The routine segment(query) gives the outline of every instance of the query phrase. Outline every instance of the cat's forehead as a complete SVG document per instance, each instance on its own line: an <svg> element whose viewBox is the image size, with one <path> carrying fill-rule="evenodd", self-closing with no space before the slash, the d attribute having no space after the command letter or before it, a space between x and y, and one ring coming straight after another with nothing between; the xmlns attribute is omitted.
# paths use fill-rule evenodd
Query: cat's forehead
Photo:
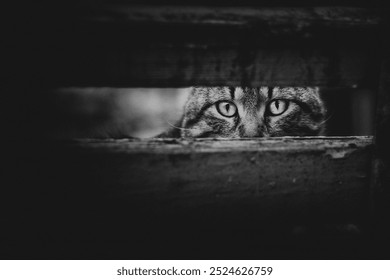
<svg viewBox="0 0 390 280"><path fill-rule="evenodd" d="M244 104L246 106L254 106L260 103L266 102L272 99L297 99L304 102L313 98L313 96L318 95L318 88L281 87L273 87L262 87L255 88L239 87L203 87L195 88L194 92L198 103L206 103L211 104L223 100L230 100Z"/></svg>
<svg viewBox="0 0 390 280"><path fill-rule="evenodd" d="M212 103L216 102L220 100L231 100L234 93L234 89L233 88L225 87L209 87L205 93L207 101Z"/></svg>
<svg viewBox="0 0 390 280"><path fill-rule="evenodd" d="M246 88L236 87L234 95L234 99L239 101L242 103L250 103L255 104L261 102L263 102L267 100L269 96L269 88L267 87L251 88Z"/></svg>
<svg viewBox="0 0 390 280"><path fill-rule="evenodd" d="M272 98L276 99L277 98L298 99L304 102L309 100L313 98L314 96L318 96L319 92L319 91L318 87L309 87L305 88L299 87L282 87L284 88L275 87L273 90L272 94Z"/></svg>
<svg viewBox="0 0 390 280"><path fill-rule="evenodd" d="M212 87L208 88L197 88L195 92L204 97L208 103L213 103L222 100L230 100L239 101L243 103L256 103L260 101L265 101L269 96L269 88L267 87L254 88L232 87Z"/></svg>

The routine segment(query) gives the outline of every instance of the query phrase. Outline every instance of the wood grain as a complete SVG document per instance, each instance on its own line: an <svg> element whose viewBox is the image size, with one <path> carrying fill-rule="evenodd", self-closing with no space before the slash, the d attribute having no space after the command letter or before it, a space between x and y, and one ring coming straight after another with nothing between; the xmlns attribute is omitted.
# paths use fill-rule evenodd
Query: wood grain
<svg viewBox="0 0 390 280"><path fill-rule="evenodd" d="M216 219L222 222L227 220L285 220L306 221L314 216L320 220L350 220L362 218L367 213L369 176L371 160L371 149L372 137L348 137L346 138L288 138L257 140L147 140L82 140L62 147L55 157L57 163L65 162L64 166L54 168L50 173L68 182L63 187L57 186L57 191L84 196L108 197L108 201L116 200L129 214L133 211L152 217L201 218L207 223Z"/></svg>
<svg viewBox="0 0 390 280"><path fill-rule="evenodd" d="M10 149L7 163L14 168L6 172L7 184L2 193L4 210L11 214L2 216L2 239L7 241L0 255L9 258L104 258L200 258L205 254L210 258L234 257L238 255L250 258L307 258L378 257L373 241L383 244L382 239L375 241L365 234L369 209L369 190L372 143L372 137L288 138L233 140L195 140L173 139L158 140L114 139L99 140L95 139L61 142L43 141L14 143L15 149Z"/></svg>
<svg viewBox="0 0 390 280"><path fill-rule="evenodd" d="M332 86L362 86L371 85L377 81L377 72L370 69L378 69L379 62L376 49L380 35L380 27L383 20L380 10L374 9L327 7L294 8L276 7L252 7L246 6L234 7L186 6L134 5L124 2L113 4L103 3L90 5L87 1L77 5L70 4L51 8L53 12L36 15L40 21L26 22L21 31L13 33L5 45L14 56L9 55L10 63L9 82L21 76L33 84L49 86L103 86L126 87L138 86L155 87L175 87L199 85L234 85L257 86L263 85L296 86L309 85Z"/></svg>

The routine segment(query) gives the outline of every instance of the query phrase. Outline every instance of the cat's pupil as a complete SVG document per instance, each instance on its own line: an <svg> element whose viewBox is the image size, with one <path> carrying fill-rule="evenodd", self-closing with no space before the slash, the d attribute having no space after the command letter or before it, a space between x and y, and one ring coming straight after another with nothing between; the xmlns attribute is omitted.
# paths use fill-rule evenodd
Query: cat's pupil
<svg viewBox="0 0 390 280"><path fill-rule="evenodd" d="M231 105L227 103L225 106L226 113L227 112L229 112L230 106Z"/></svg>
<svg viewBox="0 0 390 280"><path fill-rule="evenodd" d="M279 109L279 102L277 99L275 102L275 106L278 111Z"/></svg>

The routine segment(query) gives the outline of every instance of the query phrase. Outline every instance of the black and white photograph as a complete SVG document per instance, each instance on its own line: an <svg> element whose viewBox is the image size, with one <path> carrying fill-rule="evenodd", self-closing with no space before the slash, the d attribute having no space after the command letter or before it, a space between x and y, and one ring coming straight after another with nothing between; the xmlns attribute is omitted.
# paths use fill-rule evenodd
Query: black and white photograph
<svg viewBox="0 0 390 280"><path fill-rule="evenodd" d="M38 3L13 3L5 20L3 38L2 110L4 116L2 165L0 259L7 260L389 260L390 253L390 9L376 1L286 0L267 1L135 0L61 1ZM131 272L120 265L118 275ZM276 267L264 270L265 274L277 273Z"/></svg>

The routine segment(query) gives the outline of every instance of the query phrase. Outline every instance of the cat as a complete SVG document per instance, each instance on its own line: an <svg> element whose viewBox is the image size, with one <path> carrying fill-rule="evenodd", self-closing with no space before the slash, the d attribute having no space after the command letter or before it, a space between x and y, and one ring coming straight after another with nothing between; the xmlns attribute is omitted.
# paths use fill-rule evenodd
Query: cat
<svg viewBox="0 0 390 280"><path fill-rule="evenodd" d="M325 135L325 125L326 109L318 87L265 87L253 88L231 87L193 87L186 103L182 117L174 127L156 137L188 138L201 138L205 137L218 138L241 138L291 136L312 136Z"/></svg>

